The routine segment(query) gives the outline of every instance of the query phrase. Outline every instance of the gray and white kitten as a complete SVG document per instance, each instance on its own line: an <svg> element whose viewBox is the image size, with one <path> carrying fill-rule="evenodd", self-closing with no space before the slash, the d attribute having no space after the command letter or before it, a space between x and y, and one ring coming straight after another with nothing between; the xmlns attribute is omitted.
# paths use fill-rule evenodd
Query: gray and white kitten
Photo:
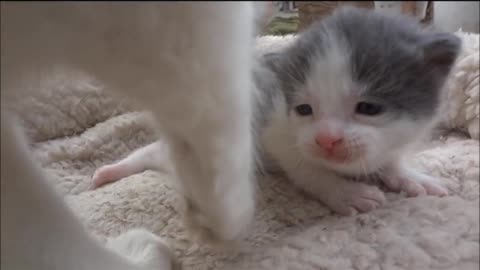
<svg viewBox="0 0 480 270"><path fill-rule="evenodd" d="M377 187L366 182L353 180L374 178L381 181L393 191L404 191L409 197L425 194L442 196L448 193L436 180L411 168L404 162L408 152L416 142L433 127L439 103L440 92L460 49L460 40L452 34L438 33L421 28L413 19L402 17L389 17L375 12L347 7L338 10L331 16L314 24L297 38L293 44L281 52L261 56L253 73L257 83L255 129L263 160L271 160L284 171L292 182L327 205L336 212L347 215L372 210L385 202L384 193ZM114 181L133 173L148 169L157 169L167 162L168 157L165 144L158 142L139 150L118 163L106 166L98 170L94 177L96 185Z"/></svg>

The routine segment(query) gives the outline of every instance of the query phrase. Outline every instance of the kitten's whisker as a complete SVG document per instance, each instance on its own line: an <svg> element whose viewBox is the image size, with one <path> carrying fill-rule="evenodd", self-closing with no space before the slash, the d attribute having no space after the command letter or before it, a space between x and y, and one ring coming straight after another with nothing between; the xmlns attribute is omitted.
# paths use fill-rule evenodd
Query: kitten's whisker
<svg viewBox="0 0 480 270"><path fill-rule="evenodd" d="M301 148L301 144L297 142L295 143L294 144L289 146L289 148L294 149L300 149Z"/></svg>
<svg viewBox="0 0 480 270"><path fill-rule="evenodd" d="M296 169L301 165L304 160L303 156L300 154L299 153L299 158L297 162L296 161L294 169ZM298 149L300 148L300 144L299 143L295 143L292 145L288 147L291 149Z"/></svg>
<svg viewBox="0 0 480 270"><path fill-rule="evenodd" d="M363 157L364 156L359 155L359 160L360 166L362 170L364 176L367 177L368 173L367 172L367 165ZM357 141L355 137L353 141L352 139L352 143L354 147L358 148L359 146L358 139Z"/></svg>
<svg viewBox="0 0 480 270"><path fill-rule="evenodd" d="M353 157L352 149L354 146L352 142L354 141L347 140L346 143L347 154L347 158L350 159Z"/></svg>
<svg viewBox="0 0 480 270"><path fill-rule="evenodd" d="M302 156L300 156L298 161L295 166L295 169L299 169L298 168L302 163L304 160Z"/></svg>
<svg viewBox="0 0 480 270"><path fill-rule="evenodd" d="M385 171L386 169L384 167L380 167L377 171L377 175L378 173L379 177L384 178L385 174L386 176Z"/></svg>

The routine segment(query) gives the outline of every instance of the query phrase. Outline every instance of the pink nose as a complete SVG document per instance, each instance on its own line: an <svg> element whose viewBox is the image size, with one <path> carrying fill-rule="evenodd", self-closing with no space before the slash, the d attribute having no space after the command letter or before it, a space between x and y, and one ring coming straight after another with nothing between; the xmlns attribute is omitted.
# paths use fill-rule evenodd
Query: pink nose
<svg viewBox="0 0 480 270"><path fill-rule="evenodd" d="M340 136L336 136L321 134L319 134L315 137L315 141L319 146L328 151L330 151L334 150L334 148L343 142L343 138Z"/></svg>

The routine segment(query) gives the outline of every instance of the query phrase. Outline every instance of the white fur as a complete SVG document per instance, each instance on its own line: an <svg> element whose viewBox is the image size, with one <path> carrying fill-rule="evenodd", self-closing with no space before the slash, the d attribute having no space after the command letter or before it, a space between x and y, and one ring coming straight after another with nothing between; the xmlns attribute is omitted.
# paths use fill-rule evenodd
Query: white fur
<svg viewBox="0 0 480 270"><path fill-rule="evenodd" d="M238 238L252 219L254 207L251 173L250 95L251 81L249 68L253 41L253 7L248 3L56 3L1 3L1 75L2 103L9 101L4 99L13 93L18 94L24 83L33 83L40 78L43 70L58 64L83 69L123 95L130 98L151 111L167 137L178 172L182 194L187 206L185 215L194 230L221 240L233 240ZM90 238L73 215L46 184L45 175L34 165L21 134L7 116L2 104L2 268L13 269L169 269L171 264L162 242L147 233L132 233L122 238L128 248L117 247L130 261L107 250ZM150 243L158 247L138 252L142 243ZM147 260L140 263L137 256Z"/></svg>

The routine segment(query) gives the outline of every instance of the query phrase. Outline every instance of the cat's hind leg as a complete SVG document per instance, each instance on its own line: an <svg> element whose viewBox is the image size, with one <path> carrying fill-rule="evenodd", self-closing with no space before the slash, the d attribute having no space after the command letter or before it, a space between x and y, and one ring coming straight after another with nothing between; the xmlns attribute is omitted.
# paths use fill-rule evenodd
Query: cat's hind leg
<svg viewBox="0 0 480 270"><path fill-rule="evenodd" d="M115 163L103 166L96 170L92 178L93 189L105 184L115 182L128 176L148 170L156 170L158 171L163 170L171 172L173 169L170 163L168 145L162 141L158 141L145 146L138 149L123 159Z"/></svg>

